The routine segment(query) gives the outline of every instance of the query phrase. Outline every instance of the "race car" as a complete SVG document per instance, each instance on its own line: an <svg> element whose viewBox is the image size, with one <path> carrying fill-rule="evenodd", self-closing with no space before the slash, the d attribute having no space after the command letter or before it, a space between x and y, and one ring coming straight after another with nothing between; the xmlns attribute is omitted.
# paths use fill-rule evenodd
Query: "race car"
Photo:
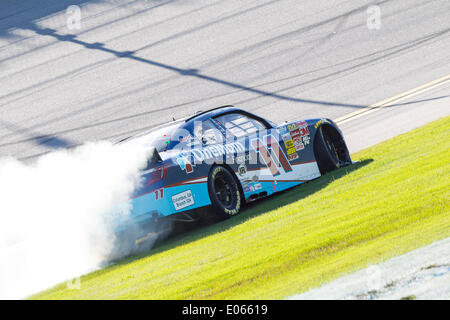
<svg viewBox="0 0 450 320"><path fill-rule="evenodd" d="M142 225L163 217L170 217L177 220L193 221L201 209L207 208L208 213L224 219L232 217L240 212L244 204L299 185L310 180L317 178L330 171L352 163L342 132L331 119L296 120L279 125L249 112L233 106L223 106L180 119L155 128L145 133L127 140L140 139L152 151L146 167L142 172L143 183L135 192L131 200L132 206L131 219L128 224Z"/></svg>

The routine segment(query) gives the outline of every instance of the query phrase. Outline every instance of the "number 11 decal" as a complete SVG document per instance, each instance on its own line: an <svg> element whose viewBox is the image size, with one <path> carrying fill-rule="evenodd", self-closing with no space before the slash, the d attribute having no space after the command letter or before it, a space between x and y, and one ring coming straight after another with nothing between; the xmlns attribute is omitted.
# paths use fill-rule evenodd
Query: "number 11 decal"
<svg viewBox="0 0 450 320"><path fill-rule="evenodd" d="M277 139L272 135L268 135L264 137L265 145L259 138L251 140L252 147L259 153L266 164L270 170L272 175L276 176L280 174L279 167L283 168L284 172L289 172L293 170L290 164L280 146Z"/></svg>

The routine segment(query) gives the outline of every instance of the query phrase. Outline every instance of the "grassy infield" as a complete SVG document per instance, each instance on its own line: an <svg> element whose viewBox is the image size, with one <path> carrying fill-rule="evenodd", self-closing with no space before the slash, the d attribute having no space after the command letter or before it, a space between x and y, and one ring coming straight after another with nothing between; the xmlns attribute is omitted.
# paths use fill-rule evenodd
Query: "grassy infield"
<svg viewBox="0 0 450 320"><path fill-rule="evenodd" d="M353 159L360 159L360 163L336 171L321 178L255 204L234 218L170 240L145 255L124 260L119 264L82 277L80 290L68 290L64 284L37 295L32 298L67 299L251 299L282 298L305 291L342 275L450 236L449 188L450 154L450 116L431 124L352 155Z"/></svg>

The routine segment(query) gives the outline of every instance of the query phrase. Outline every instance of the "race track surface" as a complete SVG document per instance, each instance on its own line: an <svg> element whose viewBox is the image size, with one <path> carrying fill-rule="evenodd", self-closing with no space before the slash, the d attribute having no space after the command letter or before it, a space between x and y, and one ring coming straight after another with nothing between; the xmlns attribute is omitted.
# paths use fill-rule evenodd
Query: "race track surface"
<svg viewBox="0 0 450 320"><path fill-rule="evenodd" d="M397 94L450 74L450 2L446 0L424 1L417 0L355 1L269 0L248 1L226 0L85 1L81 0L5 0L0 3L0 156L13 156L20 159L29 159L58 148L74 146L89 140L117 140L166 121L220 105L233 104L279 122L298 118L325 117L335 119ZM346 123L342 126L351 150L355 151L449 113L450 87L449 83L382 110ZM81 9L81 29L68 29L66 7L77 4ZM368 6L378 4L381 15L379 30L368 27Z"/></svg>

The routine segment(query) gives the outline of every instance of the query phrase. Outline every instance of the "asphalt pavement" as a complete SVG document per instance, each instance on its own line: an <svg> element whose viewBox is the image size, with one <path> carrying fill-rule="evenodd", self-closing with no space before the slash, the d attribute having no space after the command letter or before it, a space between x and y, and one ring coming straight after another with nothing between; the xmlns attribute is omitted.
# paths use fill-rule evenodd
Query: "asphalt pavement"
<svg viewBox="0 0 450 320"><path fill-rule="evenodd" d="M286 120L319 117L337 119L383 100L450 74L450 2L446 0L425 1L413 0L363 1L261 0L256 1L228 0L89 1L81 0L5 0L0 3L0 156L11 156L21 159L31 159L43 153L93 140L117 140L167 121L221 105L233 104L280 123ZM449 113L450 86L446 84L342 124L350 149L356 151ZM79 7L79 30L77 19Z"/></svg>

